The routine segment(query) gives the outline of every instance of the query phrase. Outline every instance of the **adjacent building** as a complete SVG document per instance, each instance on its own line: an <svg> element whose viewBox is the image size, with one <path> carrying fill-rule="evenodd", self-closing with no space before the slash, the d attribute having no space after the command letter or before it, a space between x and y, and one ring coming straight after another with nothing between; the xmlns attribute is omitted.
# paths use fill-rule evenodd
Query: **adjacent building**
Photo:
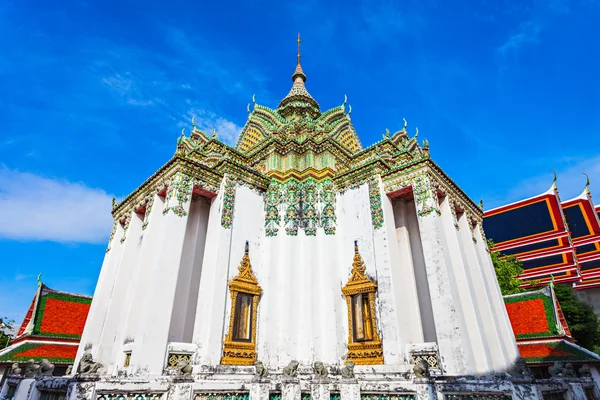
<svg viewBox="0 0 600 400"><path fill-rule="evenodd" d="M561 201L556 184L554 182L551 188L546 192L534 197L485 211L483 224L488 238L494 242L494 248L505 255L513 255L523 263L524 273L519 277L523 282L523 287L532 287L541 283L555 282L572 284L580 297L594 307L596 313L600 315L600 206L594 206L591 194L587 185L581 195L566 201Z"/></svg>
<svg viewBox="0 0 600 400"><path fill-rule="evenodd" d="M515 335L520 354L527 363L534 377L538 379L551 378L550 368L554 366L555 362L561 362L565 364L571 364L573 371L576 375L583 365L593 365L597 367L600 363L600 356L576 344L572 336L554 291L554 285L550 284L541 289L505 296L504 299L513 331ZM591 386L587 386L585 390L590 390ZM595 398L590 393L588 397Z"/></svg>
<svg viewBox="0 0 600 400"><path fill-rule="evenodd" d="M63 292L52 289L39 281L37 289L23 321L10 345L0 351L0 378L4 378L13 365L17 363L23 370L30 359L38 362L45 358L54 365L53 376L61 376L65 374L69 366L73 365L92 300L91 296Z"/></svg>

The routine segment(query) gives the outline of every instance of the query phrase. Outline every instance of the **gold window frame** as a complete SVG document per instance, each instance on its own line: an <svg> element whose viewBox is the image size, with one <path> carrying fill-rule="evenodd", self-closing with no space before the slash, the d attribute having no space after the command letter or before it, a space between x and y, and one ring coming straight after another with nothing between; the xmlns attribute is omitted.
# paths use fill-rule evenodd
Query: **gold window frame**
<svg viewBox="0 0 600 400"><path fill-rule="evenodd" d="M342 292L346 297L348 317L348 345L347 360L352 361L358 365L372 365L384 363L382 345L377 326L377 321L375 307L375 298L377 290L377 285L367 277L364 262L358 250L357 240L354 244L355 253L351 273L352 274L346 285L342 288ZM354 329L354 325L353 306L352 301L354 296L359 294L366 295L368 299L368 303L372 333L372 340L355 340Z"/></svg>
<svg viewBox="0 0 600 400"><path fill-rule="evenodd" d="M231 300L231 306L228 332L225 338L223 348L223 356L221 359L221 365L253 365L257 359L256 352L257 317L258 303L262 290L252 270L249 254L249 247L246 240L244 255L238 268L239 272L229 283L229 287ZM250 329L250 340L234 340L234 331L236 306L237 302L237 297L240 293L252 296L252 303Z"/></svg>

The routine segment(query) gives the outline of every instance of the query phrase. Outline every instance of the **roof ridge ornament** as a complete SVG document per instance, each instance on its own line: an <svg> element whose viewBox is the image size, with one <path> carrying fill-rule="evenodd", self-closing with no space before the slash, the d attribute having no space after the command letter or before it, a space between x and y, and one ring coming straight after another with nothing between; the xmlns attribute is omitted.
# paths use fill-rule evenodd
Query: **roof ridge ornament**
<svg viewBox="0 0 600 400"><path fill-rule="evenodd" d="M587 176L586 177L586 182L585 191L589 192L590 181L589 177L587 173L583 172L583 175Z"/></svg>
<svg viewBox="0 0 600 400"><path fill-rule="evenodd" d="M556 187L557 175L556 171L555 170L551 168L552 172L553 170L554 176L552 183L552 186L555 187Z"/></svg>

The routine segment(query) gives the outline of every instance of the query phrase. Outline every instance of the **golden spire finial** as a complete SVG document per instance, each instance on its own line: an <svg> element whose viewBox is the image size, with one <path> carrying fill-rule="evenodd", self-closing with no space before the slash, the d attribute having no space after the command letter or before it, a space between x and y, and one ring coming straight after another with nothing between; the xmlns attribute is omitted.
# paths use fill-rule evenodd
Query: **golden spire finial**
<svg viewBox="0 0 600 400"><path fill-rule="evenodd" d="M297 41L298 47L297 64L300 65L301 56L300 49L301 42L300 33L298 33L298 37Z"/></svg>
<svg viewBox="0 0 600 400"><path fill-rule="evenodd" d="M303 71L300 62L301 58L300 49L300 42L301 44L300 34L298 34L298 38L297 40L298 46L297 65L295 71L295 72L292 77L294 84L298 83L299 84L303 84L306 80L306 76ZM299 80L297 79L300 78Z"/></svg>

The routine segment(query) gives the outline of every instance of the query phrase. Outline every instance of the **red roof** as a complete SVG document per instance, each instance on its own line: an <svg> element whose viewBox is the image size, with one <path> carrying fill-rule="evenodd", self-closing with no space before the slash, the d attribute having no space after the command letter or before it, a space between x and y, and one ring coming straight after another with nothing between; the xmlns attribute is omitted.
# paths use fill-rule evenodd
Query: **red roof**
<svg viewBox="0 0 600 400"><path fill-rule="evenodd" d="M552 363L556 361L579 362L600 362L599 356L573 343L571 334L551 284L539 290L504 296L506 308L515 336L520 354L528 363Z"/></svg>
<svg viewBox="0 0 600 400"><path fill-rule="evenodd" d="M558 304L551 286L547 286L540 290L505 296L504 299L507 311L516 339L551 338L559 338L566 337L570 338L570 332L565 320L558 314L556 305Z"/></svg>
<svg viewBox="0 0 600 400"><path fill-rule="evenodd" d="M30 322L33 315L34 307L36 302L37 296L37 292L33 299L24 319L21 325L17 334L17 337L20 336L25 333L25 331Z"/></svg>
<svg viewBox="0 0 600 400"><path fill-rule="evenodd" d="M598 356L576 345L565 340L557 340L553 341L541 342L518 343L518 347L521 357L525 359L528 363L552 363L555 361L580 362L600 362Z"/></svg>
<svg viewBox="0 0 600 400"><path fill-rule="evenodd" d="M45 358L54 363L63 364L72 364L74 360L90 307L92 298L88 296L57 291L40 284L26 315L18 331L17 336L9 347L0 350L0 363L24 362L30 359L39 360Z"/></svg>
<svg viewBox="0 0 600 400"><path fill-rule="evenodd" d="M26 362L30 359L38 360L47 359L51 362L61 364L73 364L78 348L78 343L66 343L62 344L48 343L22 342L12 346L5 351L0 356L0 363Z"/></svg>
<svg viewBox="0 0 600 400"><path fill-rule="evenodd" d="M38 337L72 339L79 339L83 331L91 303L92 298L88 296L57 291L42 284L41 283L22 324L14 341L18 342L27 338Z"/></svg>

